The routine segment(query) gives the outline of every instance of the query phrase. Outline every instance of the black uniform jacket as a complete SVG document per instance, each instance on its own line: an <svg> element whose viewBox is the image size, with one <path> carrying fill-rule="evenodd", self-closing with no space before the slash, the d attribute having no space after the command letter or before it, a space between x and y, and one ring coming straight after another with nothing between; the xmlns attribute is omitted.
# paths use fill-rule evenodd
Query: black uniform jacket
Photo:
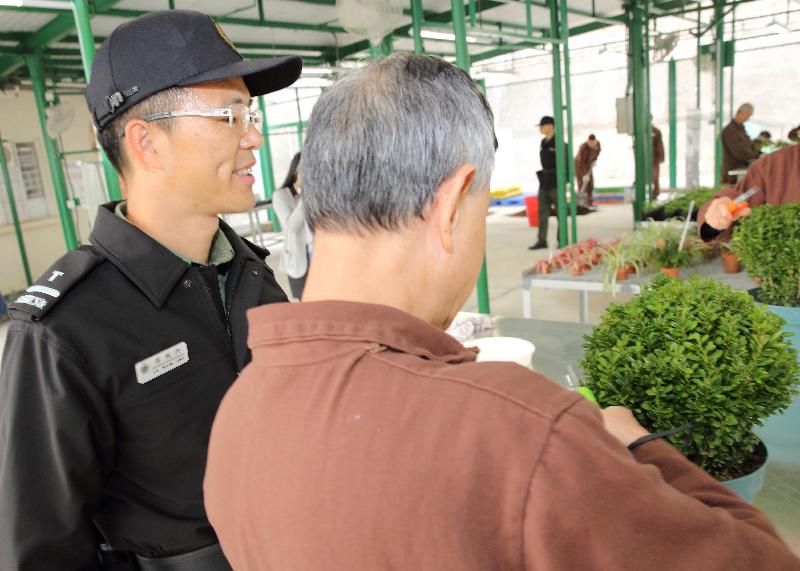
<svg viewBox="0 0 800 571"><path fill-rule="evenodd" d="M203 507L202 483L211 424L223 395L250 358L247 342L246 310L262 304L288 301L264 261L269 252L241 239L221 220L220 226L234 248L235 258L227 265L226 298L222 307L217 281L201 266L188 264L135 227L114 215L112 204L101 207L90 241L92 245L68 253L8 308L13 318L0 371L0 570L62 570L95 569L98 542L147 556L160 556L191 550L217 541Z"/></svg>

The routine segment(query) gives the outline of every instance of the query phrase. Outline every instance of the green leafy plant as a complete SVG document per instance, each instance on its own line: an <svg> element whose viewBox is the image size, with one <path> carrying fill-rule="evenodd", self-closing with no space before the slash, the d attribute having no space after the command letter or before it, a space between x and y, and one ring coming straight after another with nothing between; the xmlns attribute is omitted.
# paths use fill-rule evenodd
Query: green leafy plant
<svg viewBox="0 0 800 571"><path fill-rule="evenodd" d="M732 246L750 276L757 279L761 286L760 301L773 305L793 307L800 306L800 203L788 203L781 205L765 205L754 208L750 216L743 218L737 223L732 240Z"/></svg>
<svg viewBox="0 0 800 571"><path fill-rule="evenodd" d="M713 188L701 187L701 188L685 191L662 203L653 203L644 209L643 214L643 219L665 220L674 217L686 217L691 201L695 200L695 205L692 219L696 220L697 212L702 205L713 197L719 189Z"/></svg>
<svg viewBox="0 0 800 571"><path fill-rule="evenodd" d="M616 293L617 275L620 270L631 268L634 272L638 274L642 266L642 262L631 248L629 242L629 238L623 237L606 247L602 253L603 269L603 289L612 293L612 297L616 297Z"/></svg>
<svg viewBox="0 0 800 571"><path fill-rule="evenodd" d="M621 405L630 408L641 423L654 433L692 422L691 433L671 436L669 440L691 460L722 481L741 475L741 466L749 459L758 440L752 429L764 418L787 407L797 390L798 376L797 355L782 328L783 320L745 293L736 292L713 279L675 280L659 275L628 303L611 305L594 331L584 339L585 356L581 363L586 375L586 383L602 406Z"/></svg>
<svg viewBox="0 0 800 571"><path fill-rule="evenodd" d="M683 223L669 223L657 224L643 228L635 234L630 245L631 252L640 262L640 264L650 266L656 269L667 268L680 268L692 266L701 257L707 246L701 242L691 230L687 234L682 248L679 248L683 229Z"/></svg>

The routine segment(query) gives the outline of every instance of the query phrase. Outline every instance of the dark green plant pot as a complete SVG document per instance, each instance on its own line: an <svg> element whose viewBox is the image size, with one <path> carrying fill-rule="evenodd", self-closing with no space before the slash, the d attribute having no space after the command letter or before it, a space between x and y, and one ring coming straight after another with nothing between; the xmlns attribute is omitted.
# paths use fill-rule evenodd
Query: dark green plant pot
<svg viewBox="0 0 800 571"><path fill-rule="evenodd" d="M800 395L796 395L788 409L765 419L763 427L758 427L755 431L769 448L771 459L775 462L800 464ZM791 342L798 351L800 360L800 307L788 307L767 305L770 310L783 318L786 322L784 330L793 334Z"/></svg>
<svg viewBox="0 0 800 571"><path fill-rule="evenodd" d="M752 503L755 497L763 487L766 472L766 468L768 456L767 448L763 442L759 442L755 450L756 454L763 454L763 463L754 471L742 477L722 482L722 484L734 492L747 502Z"/></svg>

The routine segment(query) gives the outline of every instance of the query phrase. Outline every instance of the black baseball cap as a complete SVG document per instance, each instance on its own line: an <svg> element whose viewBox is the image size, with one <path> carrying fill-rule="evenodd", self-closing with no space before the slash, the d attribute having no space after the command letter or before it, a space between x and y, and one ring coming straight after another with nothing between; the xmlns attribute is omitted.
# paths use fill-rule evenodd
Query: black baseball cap
<svg viewBox="0 0 800 571"><path fill-rule="evenodd" d="M156 93L172 87L187 86L237 77L242 77L251 95L258 96L288 87L298 79L302 70L302 61L300 57L261 59L245 61L215 21L208 15L193 11L180 10L153 12L125 23L116 28L100 47L93 62L91 79L84 94L95 125L100 130L126 110Z"/></svg>
<svg viewBox="0 0 800 571"><path fill-rule="evenodd" d="M540 123L536 126L549 125L554 125L555 123L554 118L550 116L543 116L540 121Z"/></svg>

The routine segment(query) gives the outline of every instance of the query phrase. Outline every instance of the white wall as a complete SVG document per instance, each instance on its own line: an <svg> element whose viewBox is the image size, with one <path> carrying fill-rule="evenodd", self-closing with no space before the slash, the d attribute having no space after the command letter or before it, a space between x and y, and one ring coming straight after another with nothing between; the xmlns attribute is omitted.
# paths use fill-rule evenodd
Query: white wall
<svg viewBox="0 0 800 571"><path fill-rule="evenodd" d="M48 268L55 260L67 251L56 206L51 175L38 119L35 100L32 92L23 90L16 96L12 90L0 94L0 131L5 142L34 142L48 205L48 218L23 222L22 229L32 274L34 280ZM25 287L25 280L13 225L0 226L0 292L7 294ZM90 118L82 96L66 96L61 99L75 108L75 119L61 137L65 151L88 149L92 146L93 137ZM89 231L85 214L79 211L77 218L77 227L80 236L85 242ZM6 193L0 176L0 200L3 208L7 209ZM70 159L94 160L96 156L93 152L85 155L70 155Z"/></svg>

